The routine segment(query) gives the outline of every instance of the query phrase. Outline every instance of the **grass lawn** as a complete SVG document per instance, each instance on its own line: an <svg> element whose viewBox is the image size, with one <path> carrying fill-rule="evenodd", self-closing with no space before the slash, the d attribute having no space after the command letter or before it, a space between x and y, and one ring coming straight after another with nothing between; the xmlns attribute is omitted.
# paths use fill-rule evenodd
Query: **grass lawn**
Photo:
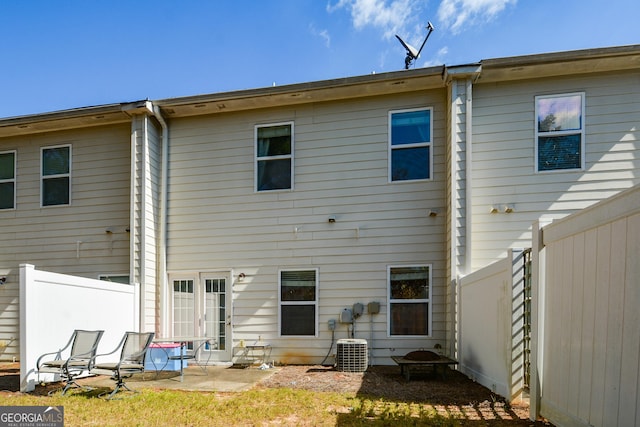
<svg viewBox="0 0 640 427"><path fill-rule="evenodd" d="M308 426L395 425L456 426L461 425L455 414L441 415L430 404L401 403L355 396L351 393L320 392L283 388L273 389L260 389L237 393L201 392L189 392L146 389L135 395L124 394L122 399L108 401L98 397L96 392L73 393L63 397L58 394L50 396L38 396L26 394L3 395L0 399L0 406L64 406L64 423L65 427L80 426L257 426L267 425Z"/></svg>

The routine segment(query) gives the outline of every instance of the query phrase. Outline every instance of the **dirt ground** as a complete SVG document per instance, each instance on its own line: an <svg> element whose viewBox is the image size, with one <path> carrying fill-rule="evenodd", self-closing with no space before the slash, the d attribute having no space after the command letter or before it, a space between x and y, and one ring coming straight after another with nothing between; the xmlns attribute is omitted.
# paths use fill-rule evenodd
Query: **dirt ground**
<svg viewBox="0 0 640 427"><path fill-rule="evenodd" d="M396 366L370 366L365 373L356 373L338 372L333 367L295 365L282 367L279 372L258 384L260 388L287 387L318 391L350 392L360 396L381 397L388 401L396 401L429 404L442 414L457 414L463 425L496 427L500 426L552 426L548 423L543 421L534 422L529 420L529 407L527 402L507 404L504 399L486 388L470 380L458 371L449 371L444 379L439 375L428 373L412 375L410 382L400 375L400 368Z"/></svg>
<svg viewBox="0 0 640 427"><path fill-rule="evenodd" d="M526 402L508 404L499 396L456 371L450 370L445 377L428 373L413 375L409 382L401 374L398 366L371 366L363 373L340 372L331 367L316 365L289 365L277 367L273 375L257 384L256 388L267 388L288 387L322 392L326 391L345 392L364 397L380 397L388 401L407 402L430 405L442 414L456 414L464 426L510 427L515 426L552 426L542 421L533 422L528 419L528 406ZM2 363L0 367L0 398L8 393L19 393L19 363ZM48 391L59 388L60 384L50 384L45 387L38 386L33 394L46 395Z"/></svg>

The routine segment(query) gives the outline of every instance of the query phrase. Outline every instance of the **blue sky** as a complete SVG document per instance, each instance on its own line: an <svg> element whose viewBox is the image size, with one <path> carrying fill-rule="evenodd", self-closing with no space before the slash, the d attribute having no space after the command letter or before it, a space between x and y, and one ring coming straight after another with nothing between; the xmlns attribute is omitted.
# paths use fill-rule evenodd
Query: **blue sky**
<svg viewBox="0 0 640 427"><path fill-rule="evenodd" d="M404 50L395 37L397 33L418 48L426 34L425 26L429 20L436 27L414 67L468 64L484 59L580 49L640 44L640 1L636 0L210 0L0 0L0 39L2 43L2 63L0 67L0 118L145 99L159 99L305 82L400 70L404 68Z"/></svg>

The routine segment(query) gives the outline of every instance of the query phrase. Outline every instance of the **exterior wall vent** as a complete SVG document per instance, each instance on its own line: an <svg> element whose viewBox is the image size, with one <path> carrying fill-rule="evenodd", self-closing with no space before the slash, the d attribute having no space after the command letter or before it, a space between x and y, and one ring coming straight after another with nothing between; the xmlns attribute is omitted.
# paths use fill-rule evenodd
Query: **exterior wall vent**
<svg viewBox="0 0 640 427"><path fill-rule="evenodd" d="M368 358L367 341L363 339L340 339L337 341L336 370L344 372L362 372L366 371L368 363Z"/></svg>

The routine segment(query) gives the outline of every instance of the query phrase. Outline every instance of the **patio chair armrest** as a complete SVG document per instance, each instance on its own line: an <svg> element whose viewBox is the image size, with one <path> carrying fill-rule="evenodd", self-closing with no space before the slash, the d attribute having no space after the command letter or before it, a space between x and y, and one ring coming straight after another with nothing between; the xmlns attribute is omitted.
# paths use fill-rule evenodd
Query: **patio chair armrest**
<svg viewBox="0 0 640 427"><path fill-rule="evenodd" d="M60 360L62 359L61 354L62 349L54 352L50 352L42 354L37 360L36 365L36 370L40 370L41 364L44 358L48 356L55 355L56 355L54 360Z"/></svg>
<svg viewBox="0 0 640 427"><path fill-rule="evenodd" d="M40 368L40 364L43 358L50 355L54 355L55 354L56 356L54 360L58 360L62 358L61 353L71 346L74 340L75 334L71 336L71 337L65 346L56 351L42 354L37 360L36 365L37 370L41 369Z"/></svg>

